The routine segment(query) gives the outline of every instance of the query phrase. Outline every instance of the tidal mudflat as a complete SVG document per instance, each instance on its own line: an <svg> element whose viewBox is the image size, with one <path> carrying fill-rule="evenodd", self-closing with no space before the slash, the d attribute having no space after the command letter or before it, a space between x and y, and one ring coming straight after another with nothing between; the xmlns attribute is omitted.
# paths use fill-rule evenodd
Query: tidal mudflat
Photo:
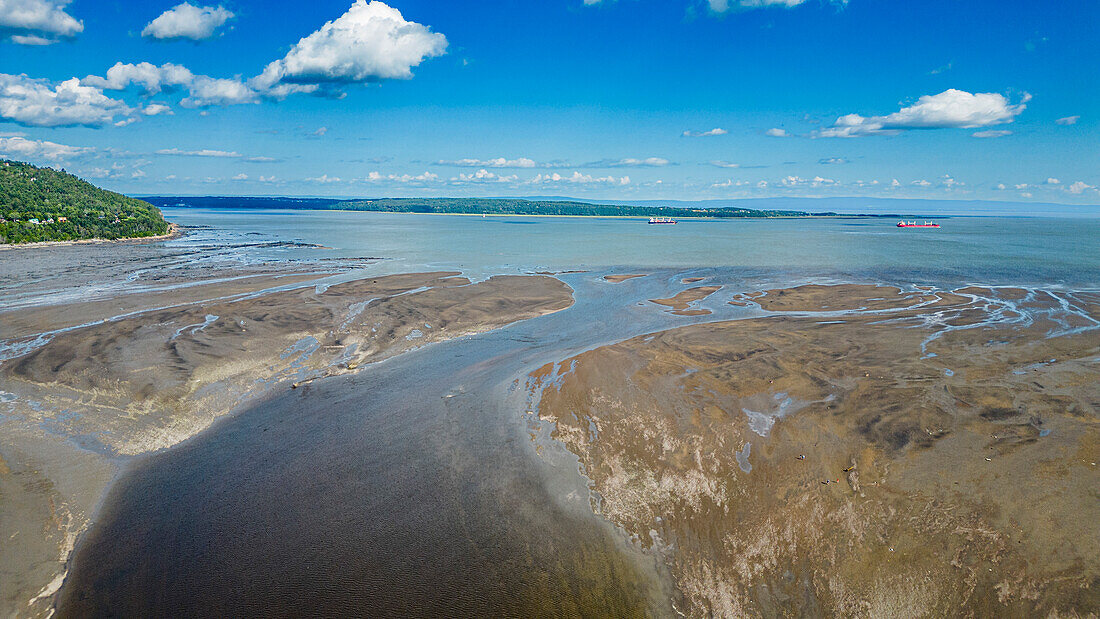
<svg viewBox="0 0 1100 619"><path fill-rule="evenodd" d="M528 383L541 420L577 455L593 484L592 507L666 560L684 597L682 611L691 616L1091 616L1100 606L1100 543L1094 530L1100 518L1100 430L1096 424L1100 392L1100 294L972 287L949 291L869 285L810 285L735 294L734 305L760 309L763 316L656 331L548 364L531 375Z"/></svg>
<svg viewBox="0 0 1100 619"><path fill-rule="evenodd" d="M327 250L319 237L302 242L191 228L182 240L130 245L100 257L93 245L57 248L54 270L36 267L43 248L7 253L0 277L6 294L0 315L0 535L0 602L6 615L357 614L366 610L410 616L527 616L597 614L620 616L881 615L914 609L932 615L1086 615L1096 608L1097 431L1099 302L1087 252L1059 272L1060 284L1020 283L1019 270L989 259L995 285L965 285L950 264L925 277L920 270L820 273L757 267L605 266L603 253L527 263L494 253L463 268L444 260L418 262L419 238L380 261L373 246ZM505 223L457 218L455 225L489 242ZM603 223L633 232L633 222Z"/></svg>

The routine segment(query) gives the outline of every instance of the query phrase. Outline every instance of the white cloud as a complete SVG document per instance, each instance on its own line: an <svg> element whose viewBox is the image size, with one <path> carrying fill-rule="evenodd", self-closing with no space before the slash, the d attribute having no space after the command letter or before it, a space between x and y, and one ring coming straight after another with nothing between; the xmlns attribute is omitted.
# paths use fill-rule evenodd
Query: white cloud
<svg viewBox="0 0 1100 619"><path fill-rule="evenodd" d="M131 64L118 62L107 71L105 77L90 75L81 80L82 85L108 90L123 90L134 84L140 86L145 94L157 94L164 90L171 90L176 88L189 86L196 77L187 67L170 63L159 66L146 62Z"/></svg>
<svg viewBox="0 0 1100 619"><path fill-rule="evenodd" d="M1094 189L1096 188L1081 181L1077 181L1072 184L1066 187L1066 191L1073 194L1081 194L1087 190Z"/></svg>
<svg viewBox="0 0 1100 619"><path fill-rule="evenodd" d="M789 137L790 134L787 133L786 130L779 128L771 128L766 131L764 135L771 137Z"/></svg>
<svg viewBox="0 0 1100 619"><path fill-rule="evenodd" d="M1055 121L1057 125L1067 126L1076 124L1080 118L1080 115L1075 115L1071 116L1060 118Z"/></svg>
<svg viewBox="0 0 1100 619"><path fill-rule="evenodd" d="M777 7L792 8L802 4L807 0L706 0L710 10L716 13L724 13L732 9L753 9L771 7Z"/></svg>
<svg viewBox="0 0 1100 619"><path fill-rule="evenodd" d="M145 94L156 94L181 88L187 89L189 95L180 101L181 106L191 108L206 107L216 105L222 106L258 102L260 94L237 78L216 78L195 74L183 66L169 63L159 66L146 62L134 64L117 63L109 69L104 77L90 75L81 80L82 85L110 90L124 90L133 85L139 86Z"/></svg>
<svg viewBox="0 0 1100 619"><path fill-rule="evenodd" d="M716 167L732 169L741 167L739 163L733 163L721 160L713 160L709 162L709 164Z"/></svg>
<svg viewBox="0 0 1100 619"><path fill-rule="evenodd" d="M12 42L25 45L42 45L54 42L57 37L72 37L83 31L83 23L67 13L66 8L71 0L0 0L0 32L13 31Z"/></svg>
<svg viewBox="0 0 1100 619"><path fill-rule="evenodd" d="M173 114L170 107L167 105L159 103L152 103L141 109L141 113L146 116L152 116L166 114L170 115Z"/></svg>
<svg viewBox="0 0 1100 619"><path fill-rule="evenodd" d="M327 184L341 182L341 179L338 177L330 177L326 174L324 174L319 177L313 177L304 179L308 182L313 182L323 184Z"/></svg>
<svg viewBox="0 0 1100 619"><path fill-rule="evenodd" d="M259 175L258 181L264 183L269 183L274 182L276 181L276 177L272 176L265 176L261 175L260 177Z"/></svg>
<svg viewBox="0 0 1100 619"><path fill-rule="evenodd" d="M429 182L433 182L439 180L438 175L426 171L421 174L417 175L404 174L400 175L394 174L383 174L376 171L372 171L364 178L359 180L366 182L374 183L381 182L411 183L416 184Z"/></svg>
<svg viewBox="0 0 1100 619"><path fill-rule="evenodd" d="M451 179L452 182L516 182L519 178L515 175L501 176L489 171L485 169L479 169L477 172L468 174L461 173L456 177Z"/></svg>
<svg viewBox="0 0 1100 619"><path fill-rule="evenodd" d="M849 159L842 157L831 157L819 159L818 164L845 164L849 163Z"/></svg>
<svg viewBox="0 0 1100 619"><path fill-rule="evenodd" d="M984 130L973 133L971 137L980 138L997 138L1011 135L1013 132L1009 130Z"/></svg>
<svg viewBox="0 0 1100 619"><path fill-rule="evenodd" d="M928 187L932 185L932 183L923 179L918 180L913 180L910 184L914 186L924 187Z"/></svg>
<svg viewBox="0 0 1100 619"><path fill-rule="evenodd" d="M848 114L837 119L833 126L816 132L815 137L857 137L869 135L894 135L902 131L916 129L955 128L980 128L1013 122L1016 117L1025 110L1029 95L1025 95L1019 104L1010 104L1007 98L998 93L970 93L955 89L950 89L935 95L926 95L919 98L917 103L885 116L864 117L857 114Z"/></svg>
<svg viewBox="0 0 1100 619"><path fill-rule="evenodd" d="M509 159L502 157L484 160L470 158L455 160L441 160L436 162L435 165L459 167L486 168L528 168L543 167L531 159L523 157L515 159Z"/></svg>
<svg viewBox="0 0 1100 619"><path fill-rule="evenodd" d="M272 62L251 83L254 88L265 91L284 85L306 85L374 82L389 79L411 79L412 69L428 58L443 55L448 45L446 37L418 23L405 20L399 11L379 1L357 0L344 15L323 25L320 29L299 41L282 59Z"/></svg>
<svg viewBox="0 0 1100 619"><path fill-rule="evenodd" d="M720 128L715 128L705 131L693 131L687 130L682 133L682 137L706 137L719 136L728 134L727 130Z"/></svg>
<svg viewBox="0 0 1100 619"><path fill-rule="evenodd" d="M607 159L588 163L583 167L600 168L625 167L664 167L672 164L668 159L657 157L649 157L644 159L634 158L625 158L617 160Z"/></svg>
<svg viewBox="0 0 1100 619"><path fill-rule="evenodd" d="M750 184L750 182L745 180L734 181L728 178L726 181L718 183L714 183L710 186L713 188L727 188L744 186Z"/></svg>
<svg viewBox="0 0 1100 619"><path fill-rule="evenodd" d="M73 78L55 85L47 80L30 78L25 75L0 74L0 118L23 125L45 127L79 126L100 127L114 122L117 116L129 117L135 112L125 102L107 97L99 88L81 85L80 80Z"/></svg>
<svg viewBox="0 0 1100 619"><path fill-rule="evenodd" d="M240 153L232 151L215 150L211 149L191 150L189 151L176 148L162 149L154 152L158 155L181 156L207 157L214 158L239 158L243 156Z"/></svg>
<svg viewBox="0 0 1100 619"><path fill-rule="evenodd" d="M35 46L47 46L57 42L56 40L47 38L37 35L13 35L9 38L12 42L20 45Z"/></svg>
<svg viewBox="0 0 1100 619"><path fill-rule="evenodd" d="M234 17L234 13L220 5L216 7L206 6L197 6L185 2L166 11L149 23L142 31L142 36L163 40L178 39L204 40L213 37L217 29Z"/></svg>
<svg viewBox="0 0 1100 619"><path fill-rule="evenodd" d="M26 139L20 136L12 136L10 137L0 137L0 156L9 157L14 159L36 161L49 161L53 162L83 156L93 153L96 149L88 147L76 147L60 144L54 142Z"/></svg>
<svg viewBox="0 0 1100 619"><path fill-rule="evenodd" d="M258 102L257 93L241 81L236 79L222 78L213 78L201 75L196 77L189 87L189 96L180 101L181 106L191 108L206 107L216 105L223 106Z"/></svg>
<svg viewBox="0 0 1100 619"><path fill-rule="evenodd" d="M613 176L599 177L583 174L574 170L573 175L565 176L558 173L538 174L527 183L532 184L599 184L626 185L630 183L629 175L617 178Z"/></svg>
<svg viewBox="0 0 1100 619"><path fill-rule="evenodd" d="M779 181L782 186L789 187L799 187L806 186L813 187L830 186L839 184L836 180L816 176L811 179L807 179L792 175L784 178Z"/></svg>
<svg viewBox="0 0 1100 619"><path fill-rule="evenodd" d="M248 180L248 175L244 173L240 173L231 178L233 179L231 180L240 181Z"/></svg>
<svg viewBox="0 0 1100 619"><path fill-rule="evenodd" d="M1048 177L1044 182L1044 184L1049 185L1057 185L1061 184L1061 182L1058 178Z"/></svg>

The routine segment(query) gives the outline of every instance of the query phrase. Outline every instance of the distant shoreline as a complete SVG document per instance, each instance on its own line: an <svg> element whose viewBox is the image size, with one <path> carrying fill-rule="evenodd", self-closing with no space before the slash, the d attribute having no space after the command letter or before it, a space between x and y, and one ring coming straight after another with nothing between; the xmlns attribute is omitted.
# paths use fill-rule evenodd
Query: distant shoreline
<svg viewBox="0 0 1100 619"><path fill-rule="evenodd" d="M27 243L11 244L0 244L0 250L11 250L38 247L52 247L87 244L130 243L134 242L167 240L179 237L183 233L180 225L173 223L169 223L168 232L161 235L138 237L124 237L116 239L95 238L87 239L56 241L39 241Z"/></svg>

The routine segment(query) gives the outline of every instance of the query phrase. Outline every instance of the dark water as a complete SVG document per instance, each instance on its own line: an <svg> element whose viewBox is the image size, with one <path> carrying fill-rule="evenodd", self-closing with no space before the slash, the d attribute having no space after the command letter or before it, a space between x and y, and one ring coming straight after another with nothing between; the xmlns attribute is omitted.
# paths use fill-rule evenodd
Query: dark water
<svg viewBox="0 0 1100 619"><path fill-rule="evenodd" d="M317 615L426 616L615 616L668 615L673 596L653 557L641 553L591 511L586 486L573 457L548 445L543 457L536 456L524 417L527 390L512 381L530 370L582 348L667 323L668 315L631 304L623 290L580 274L571 283L589 291L575 308L498 331L436 345L371 366L357 375L319 381L267 401L222 422L192 441L142 461L115 485L96 524L80 546L59 603L60 616L286 616ZM615 325L577 319L597 312L597 307L619 307Z"/></svg>

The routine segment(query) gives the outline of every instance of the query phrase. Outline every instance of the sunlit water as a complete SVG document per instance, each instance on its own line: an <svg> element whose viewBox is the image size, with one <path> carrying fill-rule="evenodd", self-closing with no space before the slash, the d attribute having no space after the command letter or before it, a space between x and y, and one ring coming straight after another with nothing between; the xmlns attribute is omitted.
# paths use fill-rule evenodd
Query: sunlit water
<svg viewBox="0 0 1100 619"><path fill-rule="evenodd" d="M1100 281L1100 219L1010 218L959 217L940 220L940 229L897 229L893 219L776 219L682 220L676 225L651 226L639 219L453 216L323 211L243 211L196 209L164 209L168 219L186 225L210 225L234 236L252 232L259 238L320 244L332 250L286 247L241 251L252 257L377 257L387 259L383 269L398 272L430 266L463 270L474 275L503 271L593 269L620 266L645 267L745 267L887 279L895 277L995 284L1030 284L1095 287Z"/></svg>

